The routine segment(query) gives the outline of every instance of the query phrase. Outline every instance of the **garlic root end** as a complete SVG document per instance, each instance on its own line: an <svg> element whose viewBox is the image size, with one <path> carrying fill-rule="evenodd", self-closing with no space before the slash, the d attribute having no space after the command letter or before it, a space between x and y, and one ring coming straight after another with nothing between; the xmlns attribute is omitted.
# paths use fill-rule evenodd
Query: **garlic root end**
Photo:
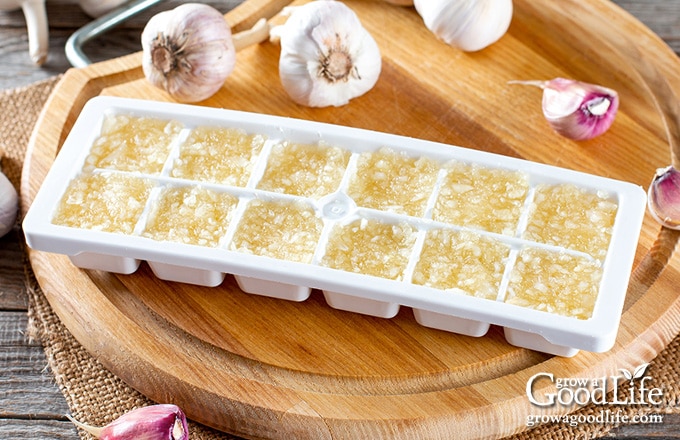
<svg viewBox="0 0 680 440"><path fill-rule="evenodd" d="M70 415L67 414L66 416L75 426L80 428L97 438L100 438L103 428L91 426L81 422L75 419Z"/></svg>
<svg viewBox="0 0 680 440"><path fill-rule="evenodd" d="M232 38L235 49L237 52L249 46L261 43L269 39L270 35L270 26L265 18L262 18L256 22L254 26L250 29L234 34Z"/></svg>

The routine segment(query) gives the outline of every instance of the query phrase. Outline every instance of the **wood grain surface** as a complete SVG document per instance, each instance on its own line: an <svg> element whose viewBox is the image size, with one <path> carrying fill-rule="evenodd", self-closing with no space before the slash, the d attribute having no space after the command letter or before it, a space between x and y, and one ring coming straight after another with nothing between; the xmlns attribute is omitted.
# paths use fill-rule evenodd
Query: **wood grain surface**
<svg viewBox="0 0 680 440"><path fill-rule="evenodd" d="M539 367L588 378L649 360L677 333L677 304L671 288L678 282L677 268L672 264L655 285L647 289L660 260L651 252L659 227L647 218L639 247L631 293L619 341L612 352L602 355L582 354L575 360L554 359L506 345L498 330L477 341L422 329L405 313L390 321L332 311L316 296L302 305L246 296L226 282L227 295L214 296L203 289L163 283L152 277L146 267L129 278L94 272L84 274L59 257L32 252L33 265L58 313L85 346L108 363L113 370L156 399L165 397L156 380L173 380L173 390L195 411L198 397L212 399L205 421L224 429L248 435L268 435L271 429L302 430L313 439L330 429L353 429L374 435L445 434L453 417L466 433L474 430L470 414L488 421L499 410L508 420L487 427L489 435L503 435L517 429L518 401L528 376ZM558 74L587 77L594 82L613 84L627 98L618 127L603 139L591 142L587 149L547 134L539 118L518 117L497 87L502 76L497 69L481 69L477 77L462 79L464 93L445 78L428 75L431 66L446 66L450 62L426 33L416 32L415 43L383 31L377 17L412 26L415 19L406 11L363 2L349 2L361 14L388 53L384 74L372 95L341 111L300 109L292 106L278 90L265 102L246 99L268 93L260 78L263 72L272 70L277 47L268 44L243 52L245 69L236 73L235 84L204 104L282 114L422 137L444 142L480 148L629 180L646 186L655 168L669 161L659 117L649 97L649 83L631 68L630 54L618 52L605 59L589 43L603 31L606 43L619 47L620 28L638 36L644 55L665 77L677 67L677 59L652 33L607 3L543 5L518 1L518 14L505 45L487 56L458 59L460 63L447 71L492 63L512 67L514 75ZM40 119L41 134L34 140L23 193L33 194L85 99L93 94L136 95L164 101L168 98L141 80L136 54L79 71L70 71L49 107L61 116ZM104 315L121 318L110 336L130 336L146 350L112 338L105 346L81 324ZM251 2L250 9L241 9L229 15L235 22L247 24L266 2ZM164 295L169 290L180 291L185 313L177 314ZM432 48L430 63L414 69L415 48ZM156 363L160 348L191 353ZM587 17L610 16L609 26L591 28ZM569 20L555 25L555 17L567 17L566 11L586 19L576 25ZM192 355L211 366L212 375L205 378ZM142 365L147 370L133 379L124 373ZM360 118L366 114L385 114L385 108L394 118ZM528 94L520 94L517 105L530 107ZM572 46L556 39L563 33L573 37ZM214 315L214 309L234 311L232 315ZM73 297L57 297L64 291L79 292ZM315 424L319 413L330 426ZM640 142L648 146L643 155L636 146ZM388 424L375 421L388 415L392 417ZM223 420L226 409L237 419ZM237 418L260 421L243 425ZM634 170L628 166L631 160L641 164ZM50 275L55 268L61 272L57 278ZM407 390L408 396L394 396Z"/></svg>

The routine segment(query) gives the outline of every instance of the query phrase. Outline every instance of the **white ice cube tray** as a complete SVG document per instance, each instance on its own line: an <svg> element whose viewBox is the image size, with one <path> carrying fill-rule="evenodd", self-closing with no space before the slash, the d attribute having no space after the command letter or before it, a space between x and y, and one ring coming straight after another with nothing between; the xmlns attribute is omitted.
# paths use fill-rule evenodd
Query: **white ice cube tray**
<svg viewBox="0 0 680 440"><path fill-rule="evenodd" d="M53 164L22 224L28 245L34 249L68 255L75 266L124 274L135 272L142 261L147 261L156 276L162 279L218 288L227 274L232 274L244 292L294 301L305 301L313 289L320 289L330 307L385 318L395 317L401 307L410 307L420 325L475 337L483 336L491 325L503 326L509 344L563 356L573 356L580 350L600 352L610 350L615 340L645 208L645 190L633 184L491 153L382 133L308 121L228 110L114 97L96 97L86 104ZM528 209L536 184L571 184L593 193L604 194L618 206L606 257L601 261L602 275L596 302L590 318L582 319L505 303L507 279L520 249L531 247L561 254L583 256L581 252L522 239L522 226L511 236L479 230L474 232L506 244L510 249L496 300L479 298L456 289L441 289L414 284L410 278L425 232L435 227L456 230L470 230L469 226L443 224L430 219L431 206L422 218L360 207L344 192L353 162L351 158L339 188L331 194L315 200L257 189L257 180L265 168L271 146L282 141L310 144L321 143L350 150L352 157L386 147L413 157L424 157L443 163L453 160L496 169L519 171L527 175L530 188L524 208ZM180 121L187 130L200 125L240 128L251 134L259 134L268 137L245 188L173 179L165 170L161 175L147 176L159 185L200 185L235 195L239 201L229 225L237 225L245 204L252 199L277 200L298 200L310 205L324 226L311 263L299 263L230 250L226 238L217 248L156 240L136 234L121 234L55 225L51 221L71 180L78 176L107 115L112 113ZM358 218L366 218L393 224L408 224L417 231L407 270L396 280L325 267L320 262L332 227ZM429 203L437 196L432 194Z"/></svg>

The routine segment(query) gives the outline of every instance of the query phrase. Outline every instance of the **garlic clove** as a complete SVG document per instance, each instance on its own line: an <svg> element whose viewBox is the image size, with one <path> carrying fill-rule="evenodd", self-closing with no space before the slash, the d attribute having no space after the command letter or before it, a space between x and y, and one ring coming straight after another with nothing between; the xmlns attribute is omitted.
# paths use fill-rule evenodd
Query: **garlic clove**
<svg viewBox="0 0 680 440"><path fill-rule="evenodd" d="M591 139L604 133L611 127L619 107L619 97L616 91L608 88L575 80L559 78L546 81L510 81L511 84L531 85L543 89L542 110L546 119L556 132L568 138L575 140L586 140Z"/></svg>
<svg viewBox="0 0 680 440"><path fill-rule="evenodd" d="M235 66L235 51L232 41L231 30L221 12L206 4L185 3L172 10L157 13L147 23L141 35L143 51L142 67L146 78L154 85L165 90L175 99L181 102L197 102L208 98L219 90Z"/></svg>
<svg viewBox="0 0 680 440"><path fill-rule="evenodd" d="M414 0L413 2L416 10L422 18L426 27L440 39L446 43L467 52L479 51L498 41L508 30L512 19L513 11L513 5L512 0Z"/></svg>
<svg viewBox="0 0 680 440"><path fill-rule="evenodd" d="M0 171L0 238L12 230L15 224L18 212L18 195L16 190L10 180Z"/></svg>
<svg viewBox="0 0 680 440"><path fill-rule="evenodd" d="M21 7L25 17L29 42L29 54L33 62L39 66L43 65L47 60L49 48L49 28L45 4L45 0L24 0L20 2Z"/></svg>
<svg viewBox="0 0 680 440"><path fill-rule="evenodd" d="M285 23L276 27L271 30L272 40L278 40L282 46L279 62L279 74L283 88L296 103L312 107L343 106L352 99L368 92L377 82L381 69L381 56L376 42L362 25L354 12L342 2L331 0L319 0L302 5L288 8L284 11L290 14Z"/></svg>
<svg viewBox="0 0 680 440"><path fill-rule="evenodd" d="M648 206L652 217L662 225L671 229L680 230L680 171L676 170L673 166L658 169L652 182L648 190Z"/></svg>
<svg viewBox="0 0 680 440"><path fill-rule="evenodd" d="M87 15L91 17L100 17L125 3L130 0L79 0L78 2L80 6Z"/></svg>
<svg viewBox="0 0 680 440"><path fill-rule="evenodd" d="M79 422L71 417L67 416L75 425L81 428L96 438L102 440L132 440L136 439L157 440L189 440L189 435L186 417L182 410L175 405L167 404L158 404L139 408L124 414L120 417L104 427L95 427Z"/></svg>
<svg viewBox="0 0 680 440"><path fill-rule="evenodd" d="M270 38L270 33L271 27L265 18L261 18L254 24L252 28L232 35L232 39L235 50L237 52L249 46L263 42Z"/></svg>

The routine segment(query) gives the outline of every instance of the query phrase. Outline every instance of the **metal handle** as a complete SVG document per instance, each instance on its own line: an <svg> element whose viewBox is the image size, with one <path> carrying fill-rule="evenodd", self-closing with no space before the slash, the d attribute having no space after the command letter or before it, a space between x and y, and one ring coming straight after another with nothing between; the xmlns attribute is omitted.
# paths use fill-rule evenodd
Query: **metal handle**
<svg viewBox="0 0 680 440"><path fill-rule="evenodd" d="M66 43L65 48L66 57L73 67L85 67L92 63L90 59L84 54L82 48L87 42L108 31L119 24L158 3L164 0L133 0L96 19L79 29L70 36Z"/></svg>

